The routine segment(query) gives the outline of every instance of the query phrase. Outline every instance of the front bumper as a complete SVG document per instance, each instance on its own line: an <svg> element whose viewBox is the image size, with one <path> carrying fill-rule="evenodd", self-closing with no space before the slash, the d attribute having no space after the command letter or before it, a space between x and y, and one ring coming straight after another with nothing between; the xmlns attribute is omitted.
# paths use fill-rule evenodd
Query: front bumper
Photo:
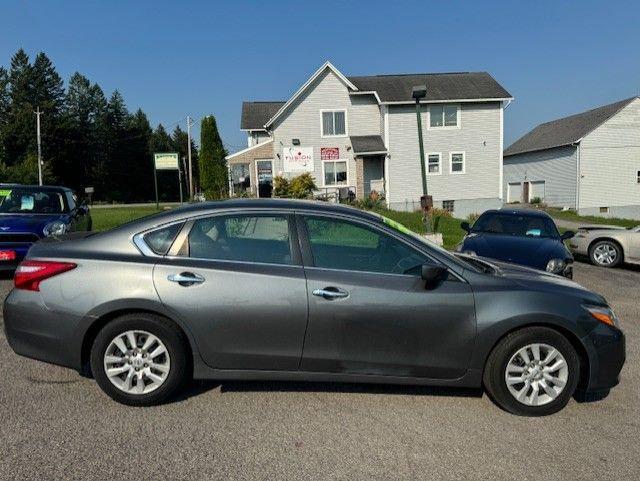
<svg viewBox="0 0 640 481"><path fill-rule="evenodd" d="M588 374L585 378L586 384L581 388L588 393L594 393L607 391L618 384L620 372L625 362L625 337L623 332L619 329L610 327L604 324L598 324L591 332L582 339L582 344L585 346L589 360L589 370Z"/></svg>
<svg viewBox="0 0 640 481"><path fill-rule="evenodd" d="M570 250L573 254L588 255L589 239L581 234L577 234L577 235L570 239L567 243Z"/></svg>

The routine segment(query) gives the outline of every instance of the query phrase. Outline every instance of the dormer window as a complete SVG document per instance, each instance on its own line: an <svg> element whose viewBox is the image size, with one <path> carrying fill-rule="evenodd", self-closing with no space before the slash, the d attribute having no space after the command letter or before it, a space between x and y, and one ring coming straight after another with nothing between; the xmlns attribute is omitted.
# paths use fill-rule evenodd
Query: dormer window
<svg viewBox="0 0 640 481"><path fill-rule="evenodd" d="M346 110L323 110L321 113L321 127L322 137L346 136Z"/></svg>

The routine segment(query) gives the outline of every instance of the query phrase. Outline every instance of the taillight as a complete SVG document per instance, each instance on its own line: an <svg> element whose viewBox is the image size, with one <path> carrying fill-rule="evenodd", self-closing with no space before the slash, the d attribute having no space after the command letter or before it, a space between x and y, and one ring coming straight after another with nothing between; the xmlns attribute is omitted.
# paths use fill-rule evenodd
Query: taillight
<svg viewBox="0 0 640 481"><path fill-rule="evenodd" d="M16 289L39 291L40 282L44 280L73 269L78 266L74 263L50 261L26 260L19 264L15 272L14 279L14 285Z"/></svg>

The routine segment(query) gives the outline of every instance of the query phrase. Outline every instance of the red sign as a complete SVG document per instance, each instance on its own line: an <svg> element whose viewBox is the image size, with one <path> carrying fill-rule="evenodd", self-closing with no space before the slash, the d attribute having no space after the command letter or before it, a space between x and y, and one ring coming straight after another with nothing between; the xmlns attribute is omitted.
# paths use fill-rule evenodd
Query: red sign
<svg viewBox="0 0 640 481"><path fill-rule="evenodd" d="M335 147L330 147L326 148L321 148L320 151L321 156L321 160L337 160L340 158L339 155L339 148Z"/></svg>

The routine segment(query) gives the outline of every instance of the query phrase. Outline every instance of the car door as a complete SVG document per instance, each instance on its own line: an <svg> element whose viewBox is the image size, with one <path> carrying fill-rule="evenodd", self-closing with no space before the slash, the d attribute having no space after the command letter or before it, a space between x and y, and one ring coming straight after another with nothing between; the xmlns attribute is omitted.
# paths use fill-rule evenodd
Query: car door
<svg viewBox="0 0 640 481"><path fill-rule="evenodd" d="M473 293L468 284L451 272L444 282L427 288L420 275L422 265L430 257L385 228L352 218L300 214L298 219L305 263L309 304L309 319L301 367L307 371L418 377L450 379L462 376L467 369L474 342L476 329Z"/></svg>
<svg viewBox="0 0 640 481"><path fill-rule="evenodd" d="M296 370L299 366L307 320L307 299L304 272L301 265L297 236L288 214L275 212L225 214L199 218L187 223L168 255L160 259L154 270L154 282L162 302L185 322L194 335L200 351L206 363L215 368L229 369Z"/></svg>

